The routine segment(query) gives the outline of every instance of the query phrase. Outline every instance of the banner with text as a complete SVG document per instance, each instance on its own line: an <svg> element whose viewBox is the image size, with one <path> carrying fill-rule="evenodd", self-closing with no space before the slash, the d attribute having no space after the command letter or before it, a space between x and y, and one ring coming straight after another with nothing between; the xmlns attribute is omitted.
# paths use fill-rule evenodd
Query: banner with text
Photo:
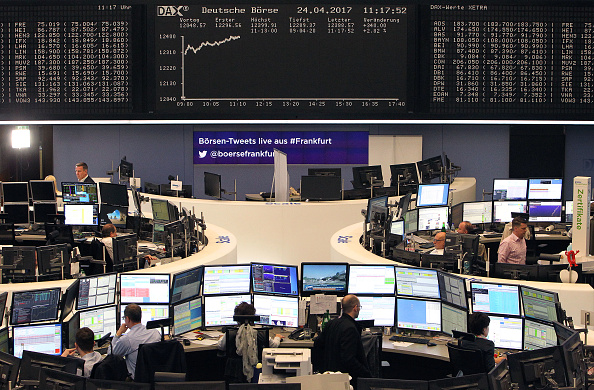
<svg viewBox="0 0 594 390"><path fill-rule="evenodd" d="M368 132L361 131L351 132L330 131L324 132L291 131L287 132L262 131L258 132L243 131L239 132L209 132L195 131L193 141L193 158L194 164L273 164L273 149L278 149L287 154L288 164L329 164L333 165L344 164L368 164Z"/></svg>

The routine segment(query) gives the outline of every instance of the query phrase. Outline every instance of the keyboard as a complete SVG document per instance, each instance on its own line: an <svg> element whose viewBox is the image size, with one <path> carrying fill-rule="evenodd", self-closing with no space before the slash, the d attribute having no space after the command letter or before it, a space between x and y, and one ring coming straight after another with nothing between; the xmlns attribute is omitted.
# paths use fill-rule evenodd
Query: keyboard
<svg viewBox="0 0 594 390"><path fill-rule="evenodd" d="M423 249L429 249L434 247L434 245L431 241L430 243L426 243L418 244L419 247Z"/></svg>
<svg viewBox="0 0 594 390"><path fill-rule="evenodd" d="M497 238L502 237L502 233L487 233L489 234L484 234L483 237L486 238Z"/></svg>
<svg viewBox="0 0 594 390"><path fill-rule="evenodd" d="M392 341L407 342L421 344L426 344L431 340L424 338L398 335L394 335L390 337L391 342Z"/></svg>

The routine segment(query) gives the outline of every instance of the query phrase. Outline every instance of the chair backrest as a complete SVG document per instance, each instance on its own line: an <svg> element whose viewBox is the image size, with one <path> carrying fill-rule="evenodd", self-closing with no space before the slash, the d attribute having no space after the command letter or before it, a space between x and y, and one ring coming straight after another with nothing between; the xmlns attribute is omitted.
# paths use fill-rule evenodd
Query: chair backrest
<svg viewBox="0 0 594 390"><path fill-rule="evenodd" d="M267 384L245 383L238 384L229 384L229 390L301 390L301 383L273 383Z"/></svg>
<svg viewBox="0 0 594 390"><path fill-rule="evenodd" d="M123 357L118 355L109 354L102 360L94 365L91 372L90 378L94 379L105 380L107 379L117 381L124 381L128 376L128 372L126 363Z"/></svg>
<svg viewBox="0 0 594 390"><path fill-rule="evenodd" d="M13 223L2 223L4 224L0 224L0 245L16 245L15 231L15 227Z"/></svg>
<svg viewBox="0 0 594 390"><path fill-rule="evenodd" d="M98 379L88 379L86 385L86 390L101 390L105 389L124 390L151 390L151 384L141 383L136 383L125 381L100 380Z"/></svg>
<svg viewBox="0 0 594 390"><path fill-rule="evenodd" d="M185 354L182 344L176 340L168 340L159 342L147 344L141 344L139 347L134 378L136 382L149 383L154 383L154 372L160 372L187 373L186 365Z"/></svg>
<svg viewBox="0 0 594 390"><path fill-rule="evenodd" d="M237 355L236 348L236 344L235 340L237 335L238 327L228 327L225 329L226 339L226 354L227 358L242 358ZM256 328L257 334L258 361L261 362L262 358L262 350L269 347L269 328L263 327L261 328Z"/></svg>
<svg viewBox="0 0 594 390"><path fill-rule="evenodd" d="M377 378L381 377L381 362L382 340L382 335L378 334L364 333L361 337L363 347L366 357L368 365L373 377Z"/></svg>
<svg viewBox="0 0 594 390"><path fill-rule="evenodd" d="M224 381L201 381L197 382L155 382L154 386L154 390L176 390L174 389L183 390L226 390L226 386Z"/></svg>
<svg viewBox="0 0 594 390"><path fill-rule="evenodd" d="M463 375L469 375L473 374L486 373L487 371L482 351L478 349L474 349L464 348L448 342L447 346L453 375L456 377L461 370Z"/></svg>

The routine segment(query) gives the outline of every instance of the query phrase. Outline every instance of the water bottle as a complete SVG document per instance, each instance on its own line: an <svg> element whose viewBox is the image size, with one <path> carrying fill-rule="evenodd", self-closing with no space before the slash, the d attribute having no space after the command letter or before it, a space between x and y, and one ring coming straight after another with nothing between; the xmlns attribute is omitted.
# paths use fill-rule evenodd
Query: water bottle
<svg viewBox="0 0 594 390"><path fill-rule="evenodd" d="M328 322L330 322L330 317L329 310L326 310L326 311L323 316L321 324L321 330L323 331Z"/></svg>

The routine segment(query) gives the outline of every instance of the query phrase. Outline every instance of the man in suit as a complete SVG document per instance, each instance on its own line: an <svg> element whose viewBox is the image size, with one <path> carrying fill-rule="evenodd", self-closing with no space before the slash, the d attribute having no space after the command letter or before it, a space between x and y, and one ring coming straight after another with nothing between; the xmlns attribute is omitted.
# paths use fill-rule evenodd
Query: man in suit
<svg viewBox="0 0 594 390"><path fill-rule="evenodd" d="M80 162L75 165L75 173L79 182L84 183L94 183L94 181L88 174L88 165L84 162Z"/></svg>

